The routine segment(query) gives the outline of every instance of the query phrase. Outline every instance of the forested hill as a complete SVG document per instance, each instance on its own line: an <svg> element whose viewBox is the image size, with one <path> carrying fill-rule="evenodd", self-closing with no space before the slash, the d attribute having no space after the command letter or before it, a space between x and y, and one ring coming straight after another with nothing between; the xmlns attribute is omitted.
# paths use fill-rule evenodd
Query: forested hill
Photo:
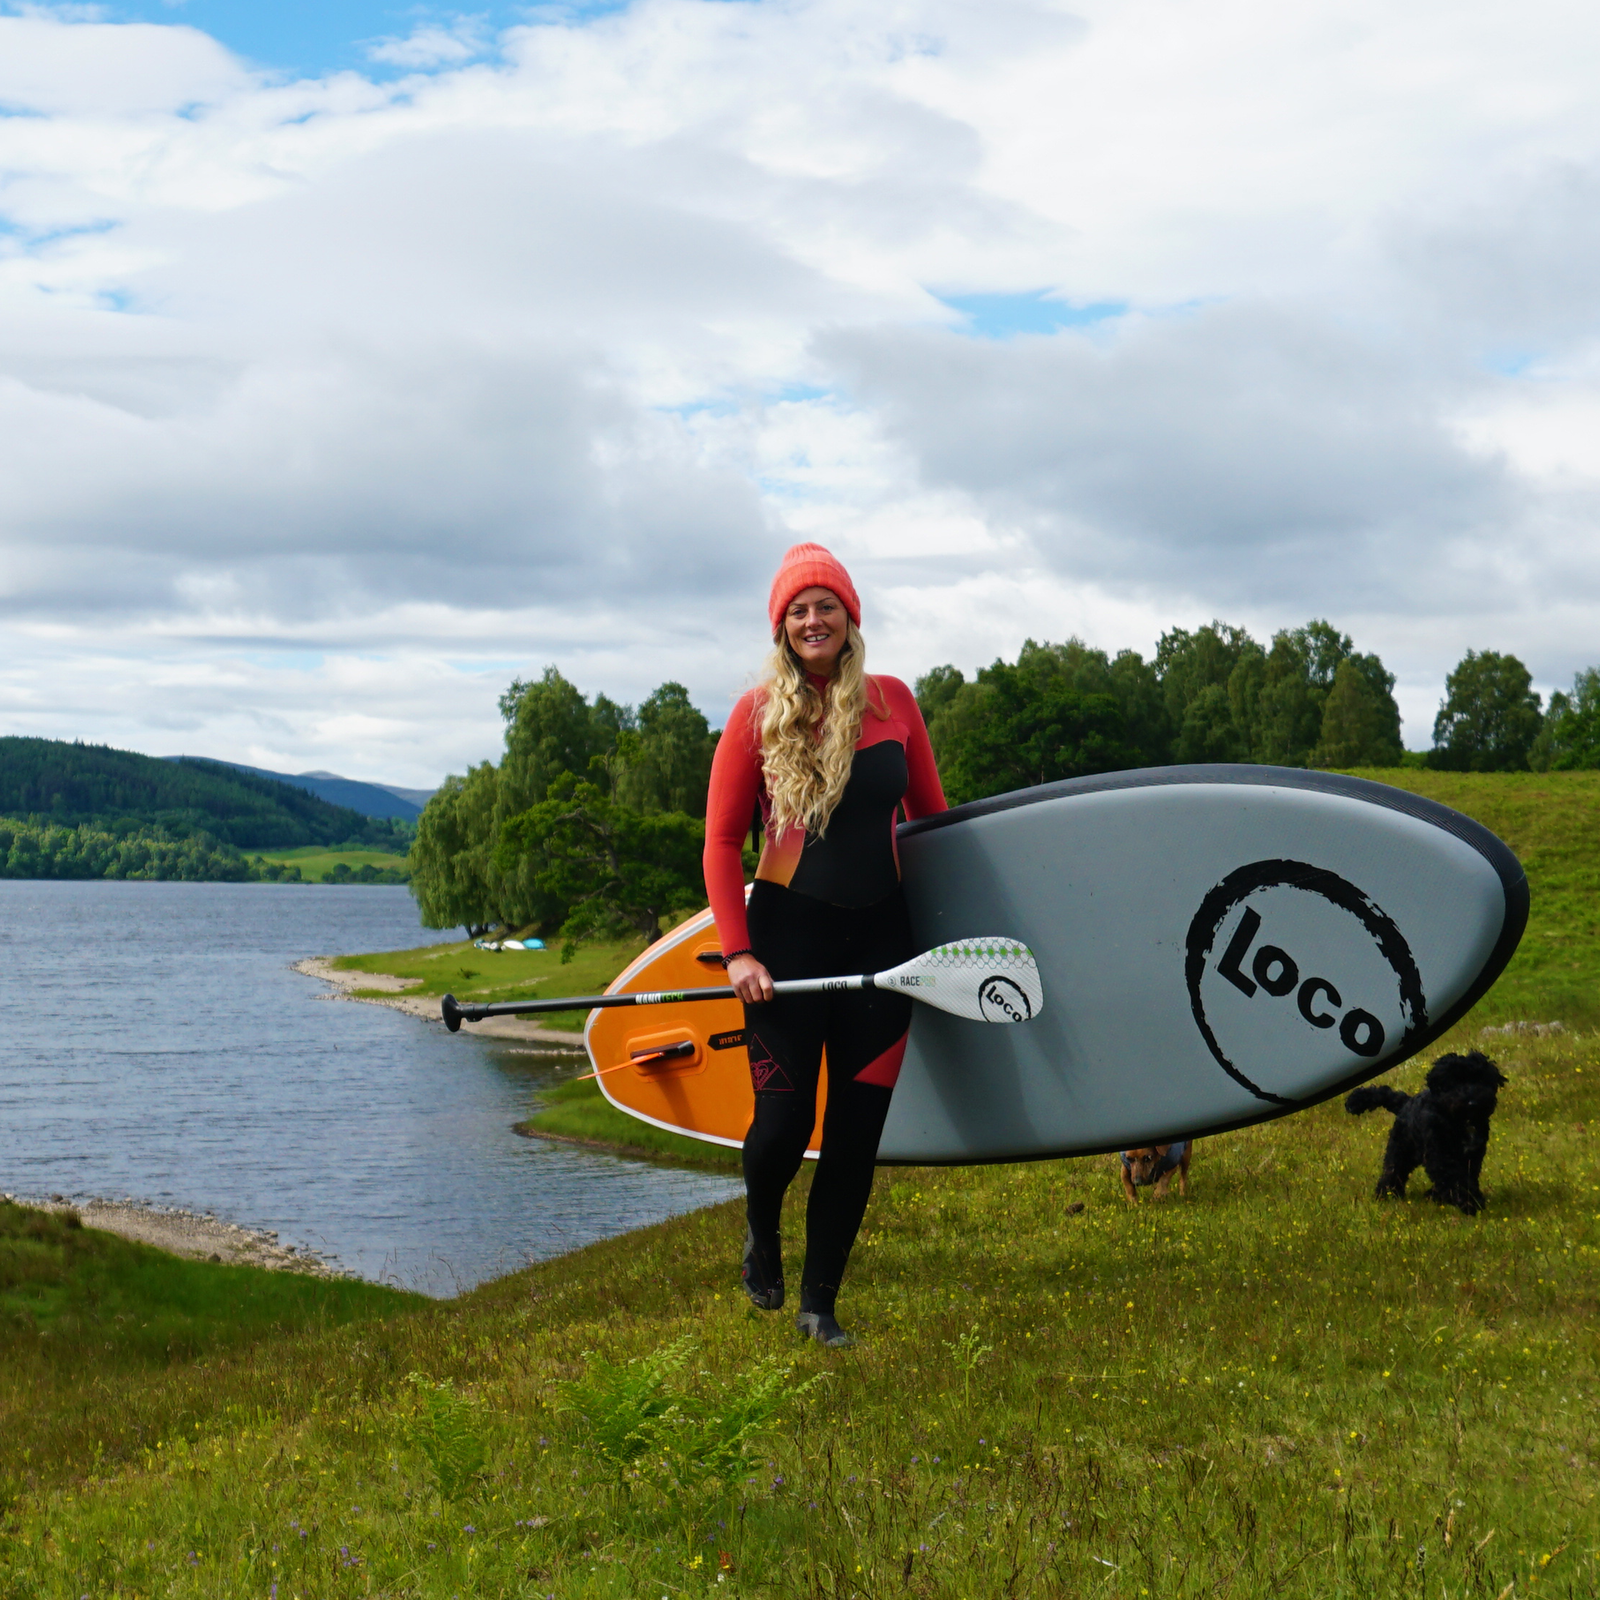
<svg viewBox="0 0 1600 1600"><path fill-rule="evenodd" d="M345 807L333 805L299 788L195 757L169 761L108 747L14 736L0 738L0 816L66 826L89 825L116 834L154 827L177 839L205 833L235 848L261 850L360 842L404 849L404 835L387 819L372 819Z"/></svg>

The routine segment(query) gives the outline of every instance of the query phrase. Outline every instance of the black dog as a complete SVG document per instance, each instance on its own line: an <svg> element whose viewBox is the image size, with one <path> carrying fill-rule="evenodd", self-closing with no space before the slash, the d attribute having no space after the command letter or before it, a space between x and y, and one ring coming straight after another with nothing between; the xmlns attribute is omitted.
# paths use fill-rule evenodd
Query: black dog
<svg viewBox="0 0 1600 1600"><path fill-rule="evenodd" d="M1475 1050L1465 1055L1447 1054L1439 1058L1428 1072L1423 1092L1414 1097L1383 1085L1357 1088L1345 1100L1346 1111L1357 1116L1380 1106L1396 1115L1375 1195L1404 1197L1410 1173L1420 1164L1433 1182L1432 1200L1455 1206L1470 1216L1486 1204L1478 1181L1489 1138L1489 1121L1496 1107L1498 1090L1508 1082L1493 1062Z"/></svg>

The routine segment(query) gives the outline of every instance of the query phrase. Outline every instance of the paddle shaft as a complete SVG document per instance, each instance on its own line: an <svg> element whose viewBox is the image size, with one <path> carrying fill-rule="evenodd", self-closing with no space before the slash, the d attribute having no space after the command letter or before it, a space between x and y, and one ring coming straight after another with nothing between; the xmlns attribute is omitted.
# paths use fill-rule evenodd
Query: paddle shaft
<svg viewBox="0 0 1600 1600"><path fill-rule="evenodd" d="M444 1019L454 1032L462 1021L481 1021L494 1016L534 1014L738 998L731 985L676 991L642 992L568 997L464 1006L447 994L441 1003ZM876 973L851 976L785 980L773 983L775 994L819 993L866 989L875 986Z"/></svg>

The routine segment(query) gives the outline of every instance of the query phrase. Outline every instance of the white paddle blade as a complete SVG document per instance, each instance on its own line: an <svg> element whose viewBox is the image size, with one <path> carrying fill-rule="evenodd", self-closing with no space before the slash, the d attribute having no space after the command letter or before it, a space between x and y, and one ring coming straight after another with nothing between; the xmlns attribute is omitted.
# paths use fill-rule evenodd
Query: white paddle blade
<svg viewBox="0 0 1600 1600"><path fill-rule="evenodd" d="M874 986L909 993L922 1002L970 1020L1003 1023L1026 1022L1042 1012L1044 997L1037 964L1027 947L1014 939L1002 936L972 938L933 948L895 968L875 975Z"/></svg>

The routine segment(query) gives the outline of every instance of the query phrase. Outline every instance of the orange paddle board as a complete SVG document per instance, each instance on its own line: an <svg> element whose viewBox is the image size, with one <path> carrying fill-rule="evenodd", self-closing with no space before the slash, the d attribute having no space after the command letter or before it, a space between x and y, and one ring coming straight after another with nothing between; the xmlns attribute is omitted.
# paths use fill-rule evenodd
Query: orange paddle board
<svg viewBox="0 0 1600 1600"><path fill-rule="evenodd" d="M743 1035L743 1011L740 1002L730 999L591 1011L584 1041L603 1094L618 1109L659 1128L732 1147L742 1146L754 1109L754 1095ZM649 947L615 979L605 992L673 991L714 986L726 982L720 962L721 944L709 909L692 917ZM805 1153L813 1160L819 1152L826 1074L818 1098L817 1119Z"/></svg>

